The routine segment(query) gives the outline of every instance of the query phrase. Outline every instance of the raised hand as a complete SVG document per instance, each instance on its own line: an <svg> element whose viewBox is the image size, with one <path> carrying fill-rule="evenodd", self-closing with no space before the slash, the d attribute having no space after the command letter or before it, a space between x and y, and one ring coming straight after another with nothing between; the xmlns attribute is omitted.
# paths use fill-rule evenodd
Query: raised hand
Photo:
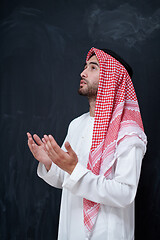
<svg viewBox="0 0 160 240"><path fill-rule="evenodd" d="M45 142L42 142L38 135L34 134L32 139L32 135L28 132L27 134L28 138L28 145L30 150L35 158L40 162L44 164L47 170L49 170L51 166L52 162L48 155L48 154L45 147L46 143L44 138L43 141Z"/></svg>
<svg viewBox="0 0 160 240"><path fill-rule="evenodd" d="M59 167L70 174L71 174L75 167L78 161L78 158L76 154L73 150L68 142L65 143L65 147L67 151L68 152L63 151L56 142L54 138L50 135L49 136L45 135L44 134L45 143L46 141L45 148L46 146L46 151L50 159Z"/></svg>

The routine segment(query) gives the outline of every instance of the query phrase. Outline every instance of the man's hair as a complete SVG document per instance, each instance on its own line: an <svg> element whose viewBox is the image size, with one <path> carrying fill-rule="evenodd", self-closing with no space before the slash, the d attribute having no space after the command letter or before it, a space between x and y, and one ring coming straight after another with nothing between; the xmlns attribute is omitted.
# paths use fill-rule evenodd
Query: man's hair
<svg viewBox="0 0 160 240"><path fill-rule="evenodd" d="M99 49L110 55L113 57L123 65L127 71L131 78L132 78L133 72L133 71L129 64L117 54L113 51L109 49ZM94 53L93 55L95 55Z"/></svg>

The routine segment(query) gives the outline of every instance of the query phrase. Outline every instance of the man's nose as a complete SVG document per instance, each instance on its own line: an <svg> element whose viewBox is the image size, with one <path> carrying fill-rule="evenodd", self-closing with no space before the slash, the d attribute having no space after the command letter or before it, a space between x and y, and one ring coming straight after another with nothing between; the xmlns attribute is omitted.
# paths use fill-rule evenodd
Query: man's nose
<svg viewBox="0 0 160 240"><path fill-rule="evenodd" d="M87 71L87 69L84 69L81 73L81 75L80 73L81 78L86 78L88 76Z"/></svg>

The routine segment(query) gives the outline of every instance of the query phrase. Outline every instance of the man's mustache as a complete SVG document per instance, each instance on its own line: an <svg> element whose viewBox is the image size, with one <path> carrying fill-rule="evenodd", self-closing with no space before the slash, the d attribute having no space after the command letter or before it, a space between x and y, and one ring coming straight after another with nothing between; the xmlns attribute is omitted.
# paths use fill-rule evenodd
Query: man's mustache
<svg viewBox="0 0 160 240"><path fill-rule="evenodd" d="M85 83L89 83L88 82L85 78L81 78L80 82L81 81L85 81Z"/></svg>

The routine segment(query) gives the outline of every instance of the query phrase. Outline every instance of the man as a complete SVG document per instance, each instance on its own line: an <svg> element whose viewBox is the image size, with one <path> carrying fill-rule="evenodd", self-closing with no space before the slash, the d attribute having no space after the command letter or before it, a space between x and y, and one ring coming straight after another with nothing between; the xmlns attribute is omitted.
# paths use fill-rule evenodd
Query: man
<svg viewBox="0 0 160 240"><path fill-rule="evenodd" d="M139 179L142 159L146 150L146 137L143 130L143 126L136 96L129 74L131 74L131 69L123 60L115 55L110 51L107 53L96 48L92 48L87 55L85 67L81 75L79 93L88 97L90 107L89 112L75 119L70 123L67 136L61 149L52 136L44 135L42 142L37 135L31 136L28 132L28 145L35 158L40 162L38 168L38 175L42 178L49 184L55 187L63 189L62 194L58 240L82 240L86 239L97 240L134 240L134 201Z"/></svg>

